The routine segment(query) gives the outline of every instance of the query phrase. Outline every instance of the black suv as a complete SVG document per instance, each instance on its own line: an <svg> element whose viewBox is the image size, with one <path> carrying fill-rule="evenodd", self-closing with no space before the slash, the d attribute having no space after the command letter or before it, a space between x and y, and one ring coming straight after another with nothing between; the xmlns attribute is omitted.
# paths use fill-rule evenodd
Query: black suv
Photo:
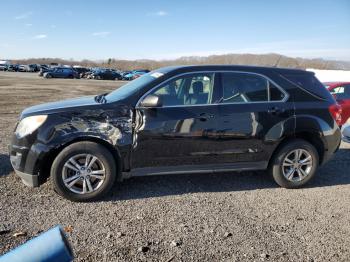
<svg viewBox="0 0 350 262"><path fill-rule="evenodd" d="M50 177L55 191L72 201L84 201L98 198L108 192L115 182L132 176L189 173L208 173L267 169L280 187L297 188L308 182L315 174L318 166L326 162L339 147L341 136L337 124L340 120L340 110L332 96L311 72L291 69L224 65L220 66L187 66L162 68L151 72L131 82L108 94L74 99L34 106L24 110L17 125L10 148L10 156L12 165L25 184L36 187Z"/></svg>
<svg viewBox="0 0 350 262"><path fill-rule="evenodd" d="M91 78L101 80L121 80L122 78L122 77L119 73L114 70L110 69L98 69L100 70L93 71L91 75Z"/></svg>

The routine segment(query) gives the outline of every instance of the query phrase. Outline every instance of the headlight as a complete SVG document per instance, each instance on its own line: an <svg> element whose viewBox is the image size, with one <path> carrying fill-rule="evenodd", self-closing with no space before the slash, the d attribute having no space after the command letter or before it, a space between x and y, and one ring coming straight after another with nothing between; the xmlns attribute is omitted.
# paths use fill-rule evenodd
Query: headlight
<svg viewBox="0 0 350 262"><path fill-rule="evenodd" d="M30 116L25 118L21 120L16 129L16 132L15 132L18 138L23 138L23 137L32 133L36 130L44 123L47 118L47 115L37 115L35 116Z"/></svg>

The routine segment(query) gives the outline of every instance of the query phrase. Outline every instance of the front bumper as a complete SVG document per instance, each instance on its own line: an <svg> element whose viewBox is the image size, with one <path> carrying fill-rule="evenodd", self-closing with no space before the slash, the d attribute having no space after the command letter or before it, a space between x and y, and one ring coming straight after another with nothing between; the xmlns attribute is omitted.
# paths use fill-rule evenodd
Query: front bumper
<svg viewBox="0 0 350 262"><path fill-rule="evenodd" d="M22 180L25 185L32 187L37 187L43 182L40 176L40 172L45 161L44 157L48 151L48 149L45 145L38 143L34 144L16 143L17 141L15 137L14 137L11 144L8 148L9 150L10 161L13 168L15 172Z"/></svg>
<svg viewBox="0 0 350 262"><path fill-rule="evenodd" d="M39 185L39 176L37 175L33 175L21 172L17 170L15 170L16 175L21 178L22 182L27 186L32 187L38 187Z"/></svg>
<svg viewBox="0 0 350 262"><path fill-rule="evenodd" d="M10 157L10 161L13 168L17 176L19 176L24 184L31 187L38 187L39 185L39 176L35 174L30 174L23 172L23 167L22 169L24 162L25 162L23 157L26 150L22 148L22 152L18 152L19 150L16 152L13 147L9 147Z"/></svg>

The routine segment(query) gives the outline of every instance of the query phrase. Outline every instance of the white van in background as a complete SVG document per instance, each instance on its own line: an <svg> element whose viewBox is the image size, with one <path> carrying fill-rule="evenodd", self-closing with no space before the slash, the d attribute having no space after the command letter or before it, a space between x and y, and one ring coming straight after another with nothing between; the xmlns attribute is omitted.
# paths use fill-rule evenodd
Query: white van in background
<svg viewBox="0 0 350 262"><path fill-rule="evenodd" d="M8 65L10 65L10 61L2 60L0 60L0 71L5 71L6 70Z"/></svg>

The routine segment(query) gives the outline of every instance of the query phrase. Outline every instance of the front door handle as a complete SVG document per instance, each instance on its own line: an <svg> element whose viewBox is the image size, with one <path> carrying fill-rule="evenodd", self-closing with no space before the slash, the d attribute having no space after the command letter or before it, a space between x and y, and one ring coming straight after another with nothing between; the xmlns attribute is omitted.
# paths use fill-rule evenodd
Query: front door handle
<svg viewBox="0 0 350 262"><path fill-rule="evenodd" d="M284 112L284 110L274 106L274 107L269 108L268 111L269 114L276 115Z"/></svg>
<svg viewBox="0 0 350 262"><path fill-rule="evenodd" d="M206 121L211 118L214 118L214 115L212 114L202 113L196 118L199 119L201 121Z"/></svg>

